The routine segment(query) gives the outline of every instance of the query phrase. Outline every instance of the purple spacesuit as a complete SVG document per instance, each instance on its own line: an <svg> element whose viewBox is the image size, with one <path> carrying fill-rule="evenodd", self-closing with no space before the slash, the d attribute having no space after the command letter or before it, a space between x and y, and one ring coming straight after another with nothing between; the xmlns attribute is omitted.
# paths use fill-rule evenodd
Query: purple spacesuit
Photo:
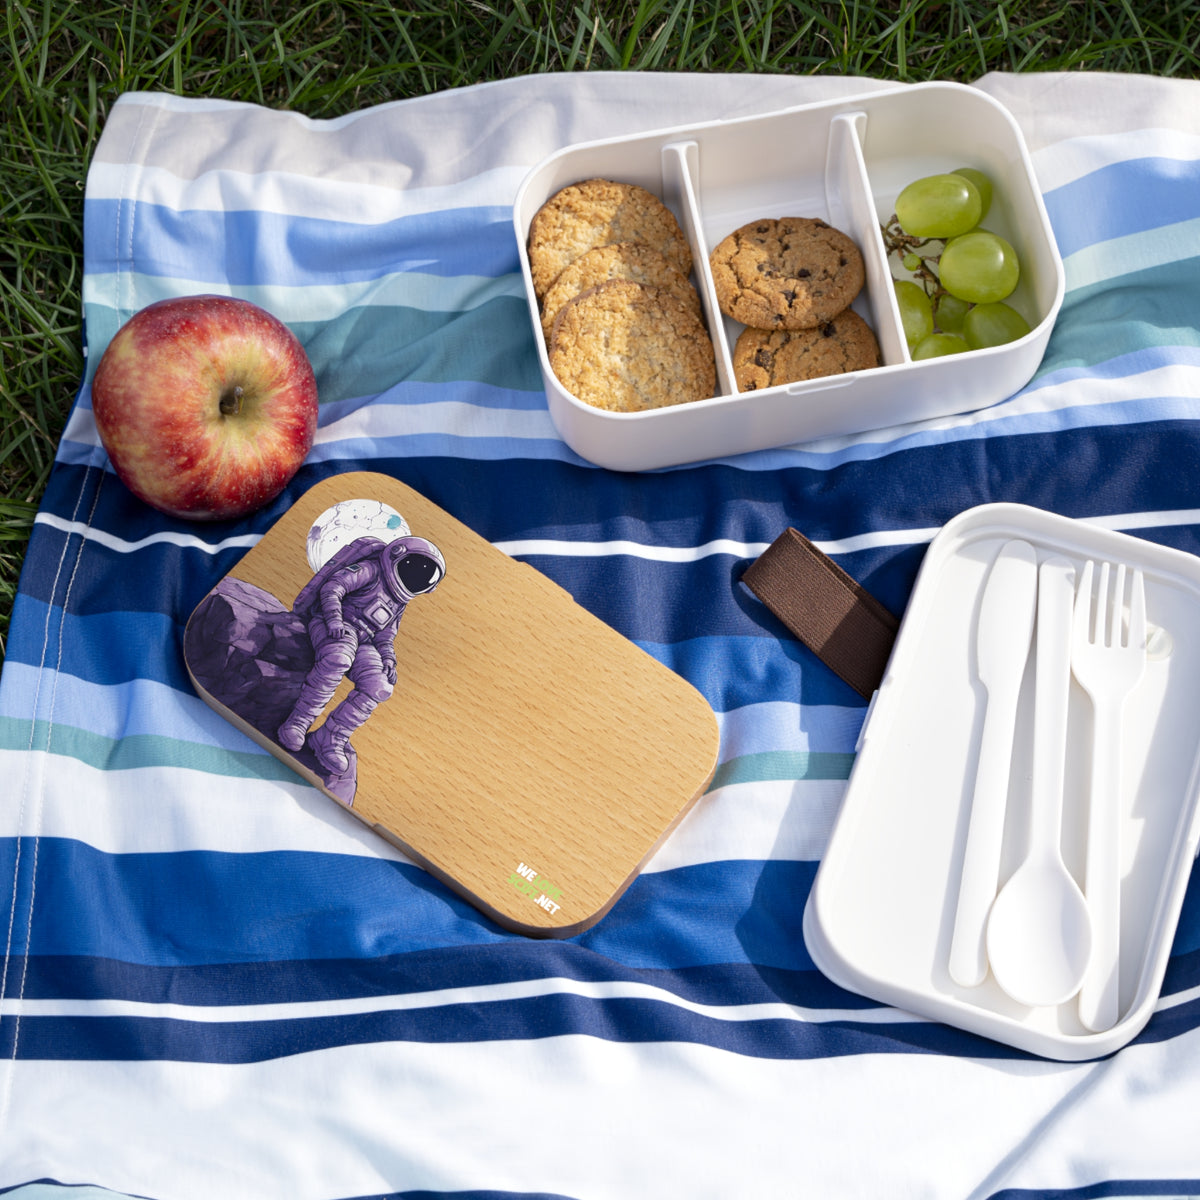
<svg viewBox="0 0 1200 1200"><path fill-rule="evenodd" d="M306 740L321 764L339 775L349 768L347 748L351 734L366 721L378 704L390 698L397 679L395 637L408 601L434 590L445 574L445 562L438 548L422 537L404 536L387 543L373 537L360 537L341 549L317 572L297 597L292 610L305 620L315 659L290 714L277 731L280 744L291 751L301 750ZM355 686L318 729L308 732L345 676Z"/></svg>

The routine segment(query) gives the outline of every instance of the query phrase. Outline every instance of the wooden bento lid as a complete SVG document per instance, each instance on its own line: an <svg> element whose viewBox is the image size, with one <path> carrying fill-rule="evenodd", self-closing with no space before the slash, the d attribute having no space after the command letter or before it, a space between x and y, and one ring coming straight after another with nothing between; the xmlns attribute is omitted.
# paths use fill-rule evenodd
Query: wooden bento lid
<svg viewBox="0 0 1200 1200"><path fill-rule="evenodd" d="M185 632L184 657L197 691L213 708L502 926L525 935L567 937L586 929L605 914L708 784L717 763L718 733L714 712L695 688L575 602L569 594L535 569L510 558L419 493L386 475L357 471L328 478L305 493L195 609ZM349 707L360 721L344 742L341 773L313 753L313 734L351 691L351 679L360 695ZM319 690L313 682L343 668L354 659L298 751L280 744L279 726ZM387 581L388 565L412 551L437 584L426 594L410 595ZM341 605L353 630L329 648L323 614ZM395 649L394 689L386 685L388 644ZM324 646L325 663L314 672L314 642ZM445 572L430 564L440 553ZM371 639L372 620L384 631Z"/></svg>

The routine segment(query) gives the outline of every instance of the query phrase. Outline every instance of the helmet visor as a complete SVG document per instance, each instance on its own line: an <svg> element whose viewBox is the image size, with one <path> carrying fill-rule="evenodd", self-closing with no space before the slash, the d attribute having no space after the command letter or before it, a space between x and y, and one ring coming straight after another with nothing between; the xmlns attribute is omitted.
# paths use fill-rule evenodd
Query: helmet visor
<svg viewBox="0 0 1200 1200"><path fill-rule="evenodd" d="M418 595L433 589L439 581L441 574L441 567L431 556L417 552L413 552L405 555L396 563L394 569L396 577L404 589L411 595Z"/></svg>

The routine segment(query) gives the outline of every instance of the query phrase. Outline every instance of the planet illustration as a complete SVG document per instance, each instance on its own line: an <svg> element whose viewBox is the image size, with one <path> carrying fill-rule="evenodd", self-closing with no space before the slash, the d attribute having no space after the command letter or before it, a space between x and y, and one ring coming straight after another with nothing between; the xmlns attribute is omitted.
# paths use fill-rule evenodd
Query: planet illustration
<svg viewBox="0 0 1200 1200"><path fill-rule="evenodd" d="M312 525L307 535L306 556L311 569L316 572L339 550L360 537L371 536L386 543L410 534L410 527L401 514L388 505L376 500L364 499L351 499L339 502L321 514Z"/></svg>

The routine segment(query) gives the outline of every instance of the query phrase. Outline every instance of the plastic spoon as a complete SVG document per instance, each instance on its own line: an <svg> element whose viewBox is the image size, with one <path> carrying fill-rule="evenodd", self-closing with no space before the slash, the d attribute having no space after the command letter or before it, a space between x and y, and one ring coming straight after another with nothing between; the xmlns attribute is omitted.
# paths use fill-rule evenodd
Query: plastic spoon
<svg viewBox="0 0 1200 1200"><path fill-rule="evenodd" d="M1030 1006L1055 1006L1077 993L1087 968L1092 942L1090 915L1084 896L1063 861L1060 844L1070 666L1071 626L1074 597L1074 567L1065 559L1052 557L1043 562L1039 570L1036 645L1035 718L1029 843L1026 856L994 901L988 920L987 949L992 971L1001 988L1017 1002Z"/></svg>
<svg viewBox="0 0 1200 1200"><path fill-rule="evenodd" d="M985 941L988 912L996 895L1019 693L1028 655L1036 610L1037 582L1037 556L1032 544L1013 539L1002 546L990 569L980 604L976 637L977 675L988 693L961 874L957 911L948 962L950 977L962 986L977 986L985 980L988 968Z"/></svg>

